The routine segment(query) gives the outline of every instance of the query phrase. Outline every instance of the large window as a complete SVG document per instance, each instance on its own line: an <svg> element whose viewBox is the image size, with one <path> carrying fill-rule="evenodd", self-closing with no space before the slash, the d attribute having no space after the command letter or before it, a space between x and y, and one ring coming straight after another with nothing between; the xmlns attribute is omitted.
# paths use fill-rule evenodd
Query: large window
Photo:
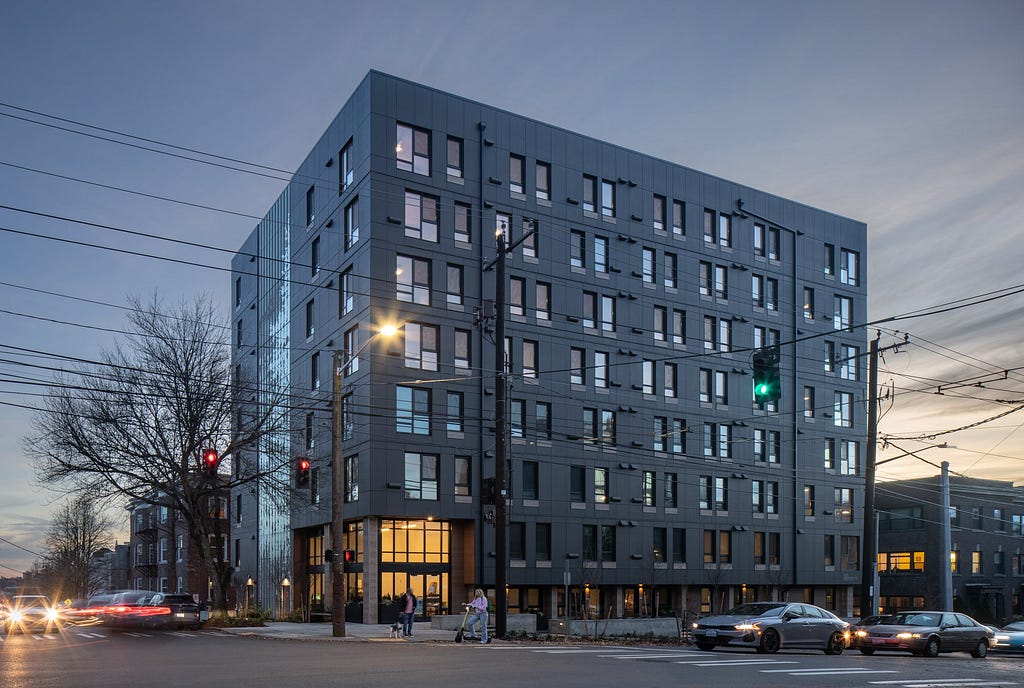
<svg viewBox="0 0 1024 688"><path fill-rule="evenodd" d="M432 454L426 454L415 452L405 452L405 497L409 499L438 500L438 476L439 456Z"/></svg>
<svg viewBox="0 0 1024 688"><path fill-rule="evenodd" d="M396 156L397 169L424 175L430 176L430 131L404 124L398 122L397 127Z"/></svg>
<svg viewBox="0 0 1024 688"><path fill-rule="evenodd" d="M405 236L433 242L438 242L438 198L406 190L405 195Z"/></svg>
<svg viewBox="0 0 1024 688"><path fill-rule="evenodd" d="M396 389L396 432L403 433L426 435L430 434L430 389L398 385Z"/></svg>
<svg viewBox="0 0 1024 688"><path fill-rule="evenodd" d="M455 470L454 487L455 485L455 495L464 496L470 496L472 493L471 488L472 484L471 480L472 474L472 458L469 456L455 456L454 466Z"/></svg>
<svg viewBox="0 0 1024 688"><path fill-rule="evenodd" d="M344 246L347 251L349 249L358 242L360 234L359 221L359 209L358 198L351 201L346 207L344 213Z"/></svg>
<svg viewBox="0 0 1024 688"><path fill-rule="evenodd" d="M404 328L405 348L405 367L410 368L434 371L438 370L438 350L439 330L438 326L416 323L407 323Z"/></svg>
<svg viewBox="0 0 1024 688"><path fill-rule="evenodd" d="M406 521L381 519L381 562L395 562L424 563L444 563L448 561L450 545L450 523L438 520ZM405 586L395 584L394 590L402 590ZM403 581L406 574L402 574Z"/></svg>
<svg viewBox="0 0 1024 688"><path fill-rule="evenodd" d="M859 254L854 251L846 249L841 249L840 256L840 282L852 286L857 286L859 281Z"/></svg>
<svg viewBox="0 0 1024 688"><path fill-rule="evenodd" d="M396 260L396 298L401 301L425 305L430 305L430 261L401 255L397 255Z"/></svg>

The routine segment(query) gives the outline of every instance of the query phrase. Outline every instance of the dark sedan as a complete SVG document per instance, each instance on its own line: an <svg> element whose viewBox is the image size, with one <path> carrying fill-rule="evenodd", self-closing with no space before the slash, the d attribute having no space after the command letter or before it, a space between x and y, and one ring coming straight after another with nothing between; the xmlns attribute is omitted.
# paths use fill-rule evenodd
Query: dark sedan
<svg viewBox="0 0 1024 688"><path fill-rule="evenodd" d="M884 623L855 629L853 644L864 654L870 655L879 650L908 651L913 654L934 657L941 652L967 651L975 658L984 658L993 642L993 631L965 614L949 612L921 611L896 613Z"/></svg>
<svg viewBox="0 0 1024 688"><path fill-rule="evenodd" d="M711 650L719 646L752 648L761 653L773 653L783 648L802 648L819 649L830 655L841 654L847 645L849 638L849 624L825 609L810 604L778 602L755 602L740 605L720 615L700 618L693 626L692 636L697 647L702 650Z"/></svg>
<svg viewBox="0 0 1024 688"><path fill-rule="evenodd" d="M107 613L104 623L114 629L156 629L199 628L201 624L199 607L191 595L183 593L146 593L135 595L107 607Z"/></svg>

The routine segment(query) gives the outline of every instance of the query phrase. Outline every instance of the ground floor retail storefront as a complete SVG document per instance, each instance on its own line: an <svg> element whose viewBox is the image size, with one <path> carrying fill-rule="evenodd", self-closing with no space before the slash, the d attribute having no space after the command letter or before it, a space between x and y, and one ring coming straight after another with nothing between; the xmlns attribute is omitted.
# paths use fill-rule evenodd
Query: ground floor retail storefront
<svg viewBox="0 0 1024 688"><path fill-rule="evenodd" d="M483 588L493 602L493 587L475 579L486 562L479 560L474 522L367 518L346 523L342 548L352 551L352 561L344 567L346 621L361 623L391 623L399 618L402 594L410 587L417 598L416 618L423 621L437 615L458 614L476 586ZM538 630L543 630L550 618L615 618L684 617L721 612L742 601L779 600L813 603L846 617L854 614L853 586L711 585L701 579L703 571L673 570L678 582L663 581L656 583L640 581L627 585L610 585L600 582L602 570L578 561L574 569L545 577L559 582L551 585L520 584L538 574L512 562L507 593L509 614L531 613L538 615ZM295 607L301 617L314 622L330 620L331 565L342 565L341 555L332 563L325 561L325 546L330 540L329 526L323 525L295 532ZM544 562L550 575L553 562Z"/></svg>

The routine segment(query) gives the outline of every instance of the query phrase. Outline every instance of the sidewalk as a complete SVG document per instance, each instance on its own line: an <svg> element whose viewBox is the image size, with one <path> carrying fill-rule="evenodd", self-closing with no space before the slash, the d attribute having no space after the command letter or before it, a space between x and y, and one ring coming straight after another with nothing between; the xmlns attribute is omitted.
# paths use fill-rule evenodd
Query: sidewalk
<svg viewBox="0 0 1024 688"><path fill-rule="evenodd" d="M451 631L431 628L430 622L414 622L413 627L413 638L390 638L390 624L371 624L345 623L346 636L342 638L332 637L332 625L328 623L267 622L267 626L257 627L219 628L215 630L228 634L249 637L315 641L344 642L348 641L406 643L411 642L454 642L455 632Z"/></svg>

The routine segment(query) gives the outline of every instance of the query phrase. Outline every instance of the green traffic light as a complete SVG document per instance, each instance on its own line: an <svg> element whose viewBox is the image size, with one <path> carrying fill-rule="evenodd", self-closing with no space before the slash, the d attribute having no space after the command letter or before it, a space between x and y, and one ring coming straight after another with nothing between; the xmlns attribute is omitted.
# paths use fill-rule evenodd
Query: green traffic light
<svg viewBox="0 0 1024 688"><path fill-rule="evenodd" d="M755 388L755 393L760 396L767 395L769 390L769 386L765 383L760 383Z"/></svg>

